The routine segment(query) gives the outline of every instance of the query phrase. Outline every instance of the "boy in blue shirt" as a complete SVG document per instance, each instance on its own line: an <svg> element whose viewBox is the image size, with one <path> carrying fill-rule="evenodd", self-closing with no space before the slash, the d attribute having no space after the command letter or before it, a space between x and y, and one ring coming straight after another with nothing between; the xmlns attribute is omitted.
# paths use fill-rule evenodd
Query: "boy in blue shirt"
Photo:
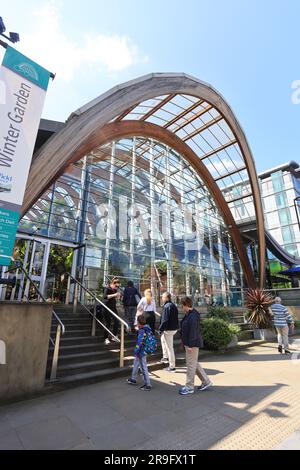
<svg viewBox="0 0 300 470"><path fill-rule="evenodd" d="M149 376L146 356L145 349L145 340L147 334L152 334L152 330L146 323L144 315L139 315L137 319L138 333L136 344L134 352L134 360L131 378L127 378L127 383L133 385L137 385L137 380L138 368L140 367L143 374L144 381L144 385L140 387L141 390L146 391L151 391L151 385Z"/></svg>

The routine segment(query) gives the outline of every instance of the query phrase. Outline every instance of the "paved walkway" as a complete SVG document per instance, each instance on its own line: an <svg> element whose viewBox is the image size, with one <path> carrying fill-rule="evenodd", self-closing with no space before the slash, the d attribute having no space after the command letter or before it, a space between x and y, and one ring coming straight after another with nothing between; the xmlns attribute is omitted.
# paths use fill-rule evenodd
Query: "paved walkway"
<svg viewBox="0 0 300 470"><path fill-rule="evenodd" d="M182 397L178 393L178 387L184 383L185 376L183 368L172 374L158 370L152 374L153 391L144 393L136 387L130 386L122 379L86 386L57 393L21 403L0 407L0 449L165 449L288 449L300 448L300 397L300 338L293 345L299 348L299 359L278 355L275 344L264 344L241 352L209 357L202 363L216 385L212 390Z"/></svg>

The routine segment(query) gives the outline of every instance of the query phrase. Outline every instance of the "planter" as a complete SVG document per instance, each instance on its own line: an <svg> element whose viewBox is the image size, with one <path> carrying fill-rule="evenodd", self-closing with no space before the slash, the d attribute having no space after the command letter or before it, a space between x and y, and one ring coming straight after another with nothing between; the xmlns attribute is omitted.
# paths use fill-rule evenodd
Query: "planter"
<svg viewBox="0 0 300 470"><path fill-rule="evenodd" d="M276 334L274 330L272 329L261 329L255 328L254 331L254 339L258 340L262 340L267 341L276 339Z"/></svg>
<svg viewBox="0 0 300 470"><path fill-rule="evenodd" d="M227 349L234 348L236 347L238 343L238 339L237 335L233 335L231 342L227 345Z"/></svg>

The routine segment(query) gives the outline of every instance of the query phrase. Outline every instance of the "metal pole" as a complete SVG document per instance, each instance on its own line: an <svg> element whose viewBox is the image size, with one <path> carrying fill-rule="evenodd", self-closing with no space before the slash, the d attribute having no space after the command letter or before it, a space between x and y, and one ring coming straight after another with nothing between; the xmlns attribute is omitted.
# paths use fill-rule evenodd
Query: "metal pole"
<svg viewBox="0 0 300 470"><path fill-rule="evenodd" d="M158 300L156 297L155 272L156 268L155 263L155 242L157 238L156 233L158 229L158 225L156 223L156 219L157 219L156 215L155 206L155 191L154 182L155 178L154 169L154 143L152 139L150 141L150 157L149 161L150 167L150 196L151 218L150 242L151 244L151 290L153 294L157 301Z"/></svg>
<svg viewBox="0 0 300 470"><path fill-rule="evenodd" d="M135 230L135 219L134 215L135 209L135 186L136 164L136 140L134 136L133 140L132 155L132 162L131 185L131 206L130 229L130 255L129 270L132 275L132 271L134 262L134 252Z"/></svg>
<svg viewBox="0 0 300 470"><path fill-rule="evenodd" d="M171 219L171 202L170 179L170 170L169 151L169 147L166 145L164 154L165 158L165 168L166 170L165 181L166 197L167 213L163 214L167 217L167 247L168 247L167 252L167 288L170 293L174 292L173 291L173 281L172 258L172 242Z"/></svg>
<svg viewBox="0 0 300 470"><path fill-rule="evenodd" d="M184 251L184 255L185 285L185 289L186 295L191 296L190 287L190 275L188 271L188 263L187 236L186 232L188 228L186 224L186 215L185 196L184 173L184 164L182 158L180 158L180 185L181 207L182 220L183 234Z"/></svg>
<svg viewBox="0 0 300 470"><path fill-rule="evenodd" d="M56 379L57 375L57 371L58 359L60 343L61 330L61 326L62 325L58 324L56 334L55 344L54 347L52 364L50 380L52 381Z"/></svg>
<svg viewBox="0 0 300 470"><path fill-rule="evenodd" d="M73 305L73 313L75 314L77 310L78 298L78 285L76 281L75 285L75 289Z"/></svg>
<svg viewBox="0 0 300 470"><path fill-rule="evenodd" d="M231 305L232 307L232 299L235 299L237 295L237 280L236 276L234 260L232 242L231 238L228 231L227 235L228 243L228 249L230 261L230 269L231 273L230 284L230 291L234 293L234 297L233 298L231 294L230 300Z"/></svg>
<svg viewBox="0 0 300 470"><path fill-rule="evenodd" d="M79 249L73 249L73 257L71 271L71 276L76 279L77 277L77 270L79 254ZM73 302L74 296L74 288L75 288L74 284L71 284L70 282L69 295L69 302L67 303ZM70 281L72 280L70 279L69 279Z"/></svg>
<svg viewBox="0 0 300 470"><path fill-rule="evenodd" d="M106 278L109 272L109 255L110 247L111 225L111 219L112 215L111 210L113 203L114 176L115 164L115 155L116 143L112 142L111 152L110 171L109 195L109 201L108 205L109 209L108 212L108 216L106 236L105 254L104 265L104 282L106 282Z"/></svg>
<svg viewBox="0 0 300 470"><path fill-rule="evenodd" d="M4 288L3 290L4 285L0 285L0 299L3 300L5 299L4 292ZM2 266L1 271L1 278L4 278L5 274L4 275L6 267L7 266Z"/></svg>
<svg viewBox="0 0 300 470"><path fill-rule="evenodd" d="M55 182L52 186L51 200L50 204L48 220L47 225L47 236L50 237L51 233L51 229L53 214L53 208L54 204L55 194L56 183Z"/></svg>
<svg viewBox="0 0 300 470"><path fill-rule="evenodd" d="M16 272L16 282L13 288L12 289L10 299L10 301L13 301L15 296L16 289L18 276L19 272L19 269L17 269Z"/></svg>
<svg viewBox="0 0 300 470"><path fill-rule="evenodd" d="M85 268L86 244L86 237L87 213L89 197L90 177L90 170L88 162L88 156L85 156L83 162L82 174L81 179L81 221L79 235L79 243L81 246L79 253L78 259L79 263L79 271L78 275L82 285L83 285L84 276ZM84 293L80 286L79 293L79 297L82 302L84 302Z"/></svg>
<svg viewBox="0 0 300 470"><path fill-rule="evenodd" d="M32 249L31 258L31 259L28 273L30 277L31 276L33 267L34 260L36 247L36 240L34 240ZM24 297L28 299L28 298L30 283L29 279L27 279L25 288Z"/></svg>
<svg viewBox="0 0 300 470"><path fill-rule="evenodd" d="M222 298L225 306L227 306L227 296L226 275L226 266L225 268L223 249L221 234L221 227L218 223L217 230L218 247L219 259L220 274L221 280L221 288Z"/></svg>
<svg viewBox="0 0 300 470"><path fill-rule="evenodd" d="M45 293L44 292L48 266L49 257L50 253L50 242L47 242L43 245L45 246L44 250L43 261L42 269L41 273L40 290L44 297Z"/></svg>
<svg viewBox="0 0 300 470"><path fill-rule="evenodd" d="M241 291L241 302L243 306L244 304L244 284L243 273L242 266L240 260L239 261L240 275Z"/></svg>
<svg viewBox="0 0 300 470"><path fill-rule="evenodd" d="M26 243L26 248L23 263L23 269L26 270L26 266L28 261L29 252L31 243L31 240L27 240ZM21 302L22 298L23 288L24 290L24 284L25 278L24 271L22 271L20 284L18 294L18 301Z"/></svg>
<svg viewBox="0 0 300 470"><path fill-rule="evenodd" d="M213 298L215 291L214 271L214 262L213 245L213 241L211 225L211 213L207 213L207 218L208 226L207 224L209 243L210 262L211 280L211 300L212 302Z"/></svg>
<svg viewBox="0 0 300 470"><path fill-rule="evenodd" d="M65 304L68 305L70 301L70 288L71 282L71 278L68 274L67 288L66 297Z"/></svg>
<svg viewBox="0 0 300 470"><path fill-rule="evenodd" d="M201 257L203 242L203 233L201 236L201 232L200 227L202 226L203 220L203 209L201 206L201 200L199 197L198 202L196 209L196 224L197 244L198 258L199 280L199 290L201 301L202 304L204 292L204 285L202 269L202 257Z"/></svg>
<svg viewBox="0 0 300 470"><path fill-rule="evenodd" d="M86 252L86 244L85 242L83 249L82 262L81 279L80 281L83 286L84 284L84 276L85 270ZM82 289L80 289L80 296L81 302L85 303L85 291Z"/></svg>

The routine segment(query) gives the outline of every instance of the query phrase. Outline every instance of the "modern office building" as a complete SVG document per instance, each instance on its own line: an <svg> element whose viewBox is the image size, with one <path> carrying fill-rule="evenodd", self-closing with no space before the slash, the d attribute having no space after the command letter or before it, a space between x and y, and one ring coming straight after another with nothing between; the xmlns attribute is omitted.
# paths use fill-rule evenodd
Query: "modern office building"
<svg viewBox="0 0 300 470"><path fill-rule="evenodd" d="M260 182L262 199L265 218L265 227L269 232L284 249L292 255L300 257L300 237L299 222L297 214L298 208L297 199L300 195L300 167L296 162L292 161L266 171L258 175Z"/></svg>

